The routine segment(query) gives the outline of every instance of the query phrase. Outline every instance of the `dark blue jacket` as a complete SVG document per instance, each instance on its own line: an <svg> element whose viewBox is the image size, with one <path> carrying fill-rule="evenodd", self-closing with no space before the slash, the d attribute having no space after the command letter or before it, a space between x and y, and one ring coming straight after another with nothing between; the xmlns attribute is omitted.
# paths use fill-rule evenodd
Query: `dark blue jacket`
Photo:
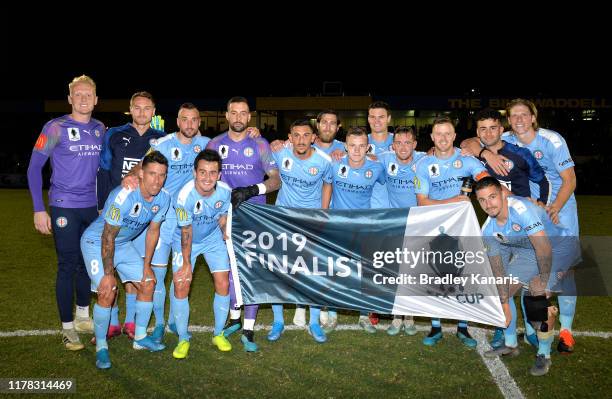
<svg viewBox="0 0 612 399"><path fill-rule="evenodd" d="M503 176L496 174L483 158L480 159L485 165L490 175L496 178L503 184L510 189L514 195L525 197L531 197L531 192L529 182L531 181L538 185L540 189L540 197L537 199L546 205L550 194L550 184L542 168L529 150L507 142L502 140L503 146L497 153L509 159L508 165L510 169L508 176Z"/></svg>
<svg viewBox="0 0 612 399"><path fill-rule="evenodd" d="M150 128L141 136L132 125L129 123L121 126L110 128L106 133L102 148L100 155L100 165L97 176L98 209L103 209L108 194L117 186L133 166L139 163L151 146L151 141L159 138L165 136L165 132Z"/></svg>

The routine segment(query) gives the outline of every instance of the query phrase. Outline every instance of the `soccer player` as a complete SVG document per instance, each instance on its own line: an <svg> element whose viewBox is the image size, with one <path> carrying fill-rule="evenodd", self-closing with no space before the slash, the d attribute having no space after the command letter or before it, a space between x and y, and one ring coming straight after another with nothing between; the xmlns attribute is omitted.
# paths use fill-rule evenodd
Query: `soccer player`
<svg viewBox="0 0 612 399"><path fill-rule="evenodd" d="M509 196L502 191L500 182L492 177L484 177L475 186L476 196L482 208L489 216L481 229L493 270L503 267L508 276L516 278L517 282L510 285L508 295L502 295L502 301L511 312L512 319L505 332L505 344L484 354L488 357L505 356L515 356L519 354L516 332L516 307L511 297L524 285L530 285L531 297L525 297L525 312L528 320L537 331L538 341L538 350L535 364L530 371L533 376L541 376L548 372L551 364L550 351L554 335L554 318L556 309L549 303L550 292L558 289L559 285L558 273L564 273L579 260L579 253L575 238L571 236L572 232L552 223L543 209L523 197Z"/></svg>
<svg viewBox="0 0 612 399"><path fill-rule="evenodd" d="M155 112L155 102L153 96L144 90L133 94L130 100L129 110L133 121L121 126L110 128L106 134L100 155L100 161L97 178L98 209L102 209L110 192L121 183L122 179L132 168L140 162L150 147L152 141L165 136L164 132L151 127L151 122ZM135 326L134 321L136 297L136 291L132 284L125 284L126 293L126 314L123 327L123 331L129 338L133 339ZM115 304L112 309L111 318L111 324L109 328L109 338L121 334L121 327L118 316L118 308Z"/></svg>
<svg viewBox="0 0 612 399"><path fill-rule="evenodd" d="M370 104L368 108L368 122L372 133L368 134L369 145L368 154L372 154L378 156L384 152L392 151L393 133L388 132L388 127L391 120L390 108L388 104L382 101L378 101ZM382 185L377 183L374 188L371 203L371 208L376 209L390 207L387 188Z"/></svg>
<svg viewBox="0 0 612 399"><path fill-rule="evenodd" d="M368 107L368 122L371 132L368 137L369 143L368 154L378 156L384 152L392 150L393 134L388 131L388 127L391 121L390 107L387 103L380 101L372 102ZM386 208L390 207L387 189L382 185L376 182L371 200L371 208L375 209ZM367 332L376 332L374 325L378 324L379 319L377 313L369 313L369 322L361 326Z"/></svg>
<svg viewBox="0 0 612 399"><path fill-rule="evenodd" d="M165 326L164 313L166 296L165 279L169 257L177 224L174 204L179 191L185 184L193 178L192 168L195 158L206 146L210 139L200 135L199 128L201 122L200 113L196 106L191 103L183 103L179 109L176 121L179 131L151 141L149 152L158 151L168 159L168 174L163 188L171 195L173 202L161 227L160 237L156 247L152 262L152 268L156 277L156 285L153 298L153 310L155 317L155 328L151 336L156 342L161 343L163 339ZM174 299L172 286L170 292L170 310L168 326L169 330L176 333L176 327L173 321L173 307ZM134 240L135 245L139 252L144 256L146 231ZM129 173L131 175L135 174L140 166L136 164Z"/></svg>
<svg viewBox="0 0 612 399"><path fill-rule="evenodd" d="M500 112L490 109L483 109L475 115L477 138L465 139L461 145L463 149L471 153L478 154L478 158L484 163L489 173L515 195L523 197L534 197L542 207L547 203L550 193L550 185L543 169L529 150L507 142L501 139L503 131L502 118ZM497 348L504 343L503 329L497 327L490 343L493 348ZM536 347L538 346L536 334L526 334L526 340ZM538 187L539 196L532 195L530 181ZM493 166L498 161L502 162L503 169L498 173ZM526 321L527 329L532 329Z"/></svg>
<svg viewBox="0 0 612 399"><path fill-rule="evenodd" d="M462 177L471 177L477 181L488 174L483 165L475 158L461 155L460 150L453 145L456 135L453 123L450 118L443 116L435 119L433 123L431 137L434 144L434 154L423 157L416 165L415 190L418 205L430 205L452 203L462 201L470 201L469 197L461 194ZM459 321L456 335L465 346L475 347L478 342L469 335L466 321ZM424 344L430 346L435 345L442 337L440 319L432 319L432 328L430 334L423 339Z"/></svg>
<svg viewBox="0 0 612 399"><path fill-rule="evenodd" d="M102 123L92 117L93 108L97 103L96 84L89 76L83 75L73 79L69 84L68 102L72 108L72 113L49 121L43 128L34 147L27 172L29 188L34 206L34 227L42 234L53 234L58 262L58 268L56 280L56 299L62 325L62 338L65 346L69 351L84 349L77 332L93 333L93 323L89 316L89 307L91 296L89 289L90 282L78 243L83 232L98 215L96 203L96 173L99 161L99 156L106 129ZM42 169L49 158L51 158L51 187L49 191L49 207L50 215L46 212L42 194ZM76 319L73 318L74 288L76 287Z"/></svg>
<svg viewBox="0 0 612 399"><path fill-rule="evenodd" d="M550 185L544 171L530 151L517 145L508 143L502 139L503 128L501 115L498 111L490 109L483 109L475 115L477 137L484 146L480 147L477 138L471 142L477 144L474 149L479 158L485 165L490 175L496 178L515 195L526 197L531 197L530 182L538 186L538 196L534 198L543 205L547 204L550 191ZM504 164L508 169L507 174L502 175L497 173L484 156L488 153L502 155Z"/></svg>
<svg viewBox="0 0 612 399"><path fill-rule="evenodd" d="M505 132L502 138L521 147L527 148L534 156L545 172L547 177L551 184L551 192L546 210L551 220L569 230L577 242L579 235L579 227L577 211L577 204L574 194L576 186L576 178L573 161L564 138L557 132L539 127L537 121L537 110L534 104L530 101L522 99L516 99L507 104L506 113L513 132ZM559 338L558 351L563 354L568 354L573 352L575 342L572 333L572 326L576 305L576 289L573 271L570 269L563 280L562 294L558 295L561 328ZM538 187L532 184L532 192L538 193ZM529 328L526 334L534 334Z"/></svg>
<svg viewBox="0 0 612 399"><path fill-rule="evenodd" d="M243 200L258 204L266 204L266 193L276 191L280 186L280 176L275 162L271 154L269 143L263 137L254 137L250 135L248 125L251 117L247 99L243 97L233 97L228 101L226 115L229 125L228 131L216 137L209 142L207 148L217 151L221 157L222 165L221 180L233 189L232 194L232 202L237 208ZM258 347L254 340L254 326L259 305L245 305L244 327L241 340L247 352L256 352ZM230 319L224 331L224 336L227 337L241 329L240 316L240 309L236 307L236 300L232 277L230 271Z"/></svg>
<svg viewBox="0 0 612 399"><path fill-rule="evenodd" d="M332 172L333 184L331 209L370 209L372 192L376 183L384 184L384 171L381 163L368 159L366 155L369 146L367 133L364 128L352 127L347 131L346 142L347 156L332 164ZM333 331L337 324L337 314L335 310L329 310L329 320L323 326L325 332ZM369 321L367 313L362 311L360 316L359 323L371 326L374 333L376 330Z"/></svg>
<svg viewBox="0 0 612 399"><path fill-rule="evenodd" d="M341 122L337 111L331 109L327 109L320 112L317 116L317 121L316 125L317 129L317 136L313 145L313 147L321 150L331 156L333 152L338 151L344 153L345 149L344 143L336 139L337 132L341 126Z"/></svg>
<svg viewBox="0 0 612 399"><path fill-rule="evenodd" d="M289 139L292 144L292 148L284 148L280 151L271 154L279 168L282 184L275 205L299 208L328 209L332 195L331 158L323 152L312 147L315 137L314 131L308 120L295 120L290 127ZM322 343L327 340L326 336L320 325L320 307L310 305L310 315L309 332L318 343ZM272 329L267 338L271 341L275 341L279 339L284 329L283 304L272 304L274 319Z"/></svg>
<svg viewBox="0 0 612 399"><path fill-rule="evenodd" d="M176 203L176 214L180 230L175 231L173 246L173 279L175 300L173 307L174 321L179 337L179 343L173 352L173 356L178 359L187 357L190 345L190 337L187 330L190 309L188 299L193 269L197 258L200 254L204 255L206 262L213 277L215 292L213 306L215 325L212 343L221 351L230 351L232 347L222 331L227 318L230 304L229 285L229 276L230 264L225 241L227 214L231 201L231 189L227 184L220 182L222 163L220 156L214 150L206 149L198 154L193 163L193 179L180 189Z"/></svg>
<svg viewBox="0 0 612 399"><path fill-rule="evenodd" d="M327 109L318 113L316 121L317 135L312 146L324 152L335 160L340 158L345 155L345 146L343 142L336 140L336 136L339 130L341 123L338 112L331 109ZM337 322L337 313L333 310L329 311L323 308L320 317L321 324L326 332L335 329ZM295 310L293 321L295 325L302 327L306 326L305 307L298 305Z"/></svg>
<svg viewBox="0 0 612 399"><path fill-rule="evenodd" d="M131 281L137 289L135 324L134 349L163 350L165 346L154 341L146 333L152 309L152 299L155 283L155 276L151 267L151 262L159 234L160 227L171 202L170 195L162 189L166 176L168 163L165 157L158 152L153 152L144 157L142 168L139 172L139 187L134 190L118 187L111 191L101 214L85 231L81 239L81 248L91 282L91 289L98 293L98 301L94 308L94 316L96 343L96 367L106 369L111 367L107 341L107 332L111 317L111 308L116 298L116 289L115 268L123 282ZM146 241L146 253L143 261L132 240L142 232L149 225Z"/></svg>
<svg viewBox="0 0 612 399"><path fill-rule="evenodd" d="M383 166L390 208L406 208L417 206L416 196L414 182L416 167L416 163L426 154L415 150L417 145L416 134L411 127L399 126L394 131L392 147L393 151L384 152L379 155L379 160ZM403 328L407 335L415 335L417 332L412 316L394 316L392 323L387 330L387 334L392 335L397 335Z"/></svg>

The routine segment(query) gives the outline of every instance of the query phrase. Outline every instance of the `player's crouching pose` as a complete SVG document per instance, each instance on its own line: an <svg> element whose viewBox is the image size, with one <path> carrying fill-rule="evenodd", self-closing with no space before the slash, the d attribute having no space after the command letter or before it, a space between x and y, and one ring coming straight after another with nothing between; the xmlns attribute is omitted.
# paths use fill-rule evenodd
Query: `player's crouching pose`
<svg viewBox="0 0 612 399"><path fill-rule="evenodd" d="M501 185L497 179L490 177L485 177L476 184L475 191L480 205L489 217L483 226L482 231L492 269L497 270L505 269L507 274L516 278L517 282L509 285L509 296L501 295L503 303L507 301L512 320L504 332L505 344L498 348L485 353L485 357L508 356L515 356L519 354L516 332L516 307L512 296L524 285L529 285L530 296L525 298L525 312L528 320L537 332L538 344L538 351L535 364L530 371L532 375L539 376L547 374L551 365L550 353L554 335L554 323L557 310L549 301L552 292L558 291L561 286L559 276L576 264L580 257L576 237L572 236L570 231L552 223L544 210L523 197L509 196L502 192Z"/></svg>
<svg viewBox="0 0 612 399"><path fill-rule="evenodd" d="M155 276L151 267L151 261L156 243L159 237L159 229L170 204L170 195L162 189L166 177L168 161L160 152L152 152L143 158L143 165L139 173L139 187L134 190L118 187L111 192L106 202L102 213L85 231L81 240L81 247L87 270L91 280L92 290L98 294L98 299L94 309L94 330L96 338L96 366L101 369L106 369L111 367L106 337L110 321L111 309L117 292L116 269L123 283L132 282L137 288L134 349L163 350L165 346L153 341L146 333L152 310L152 299L155 283ZM146 239L146 252L143 260L131 241L150 225Z"/></svg>
<svg viewBox="0 0 612 399"><path fill-rule="evenodd" d="M179 337L179 342L172 355L178 359L187 357L190 345L190 336L187 330L190 310L188 299L193 269L198 255L203 254L213 277L215 292L213 307L215 325L212 343L221 351L230 351L232 347L223 333L223 328L228 315L230 299L229 292L229 276L230 264L225 239L225 231L229 206L231 202L231 190L228 185L219 181L222 162L217 152L208 149L199 153L194 162L194 179L186 184L179 192L175 205L178 225L181 230L176 230L173 241L173 282L171 288L174 292L174 321Z"/></svg>

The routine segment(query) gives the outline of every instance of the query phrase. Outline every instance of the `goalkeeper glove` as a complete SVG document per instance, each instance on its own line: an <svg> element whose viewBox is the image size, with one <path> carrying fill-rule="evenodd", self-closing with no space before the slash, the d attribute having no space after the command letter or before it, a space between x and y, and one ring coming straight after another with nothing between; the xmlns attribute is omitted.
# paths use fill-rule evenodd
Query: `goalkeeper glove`
<svg viewBox="0 0 612 399"><path fill-rule="evenodd" d="M159 115L154 115L151 121L150 126L151 128L159 130L164 131L164 126L165 122L163 118Z"/></svg>
<svg viewBox="0 0 612 399"><path fill-rule="evenodd" d="M260 191L258 185L250 185L252 186L234 188L231 193L231 200L233 208L237 209L243 201L245 201L254 196L259 195Z"/></svg>

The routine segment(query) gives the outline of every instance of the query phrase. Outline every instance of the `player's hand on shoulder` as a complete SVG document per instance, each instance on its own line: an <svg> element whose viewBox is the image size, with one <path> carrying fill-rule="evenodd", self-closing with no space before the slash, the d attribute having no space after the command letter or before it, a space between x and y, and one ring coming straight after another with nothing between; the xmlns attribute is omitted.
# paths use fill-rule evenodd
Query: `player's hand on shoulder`
<svg viewBox="0 0 612 399"><path fill-rule="evenodd" d="M43 234L49 235L52 231L51 226L51 220L49 214L45 211L40 211L38 212L34 212L34 225L36 230Z"/></svg>
<svg viewBox="0 0 612 399"><path fill-rule="evenodd" d="M344 151L337 149L330 154L331 158L335 161L338 161L343 158L346 154Z"/></svg>
<svg viewBox="0 0 612 399"><path fill-rule="evenodd" d="M121 186L126 189L134 190L138 187L139 183L139 179L138 176L129 174L122 179Z"/></svg>
<svg viewBox="0 0 612 399"><path fill-rule="evenodd" d="M284 148L289 146L290 144L289 140L284 141L282 140L277 140L279 139L275 140L270 143L270 147L273 152L278 152L282 150Z"/></svg>
<svg viewBox="0 0 612 399"><path fill-rule="evenodd" d="M507 176L510 170L508 166L508 159L501 155L492 153L492 152L487 150L482 152L482 157L493 170L497 174L503 176Z"/></svg>
<svg viewBox="0 0 612 399"><path fill-rule="evenodd" d="M257 127L249 127L245 130L247 131L247 135L251 138L257 138L261 137L261 133Z"/></svg>
<svg viewBox="0 0 612 399"><path fill-rule="evenodd" d="M475 157L479 154L475 154L467 147L463 148L462 146L460 153L463 156L471 156Z"/></svg>

